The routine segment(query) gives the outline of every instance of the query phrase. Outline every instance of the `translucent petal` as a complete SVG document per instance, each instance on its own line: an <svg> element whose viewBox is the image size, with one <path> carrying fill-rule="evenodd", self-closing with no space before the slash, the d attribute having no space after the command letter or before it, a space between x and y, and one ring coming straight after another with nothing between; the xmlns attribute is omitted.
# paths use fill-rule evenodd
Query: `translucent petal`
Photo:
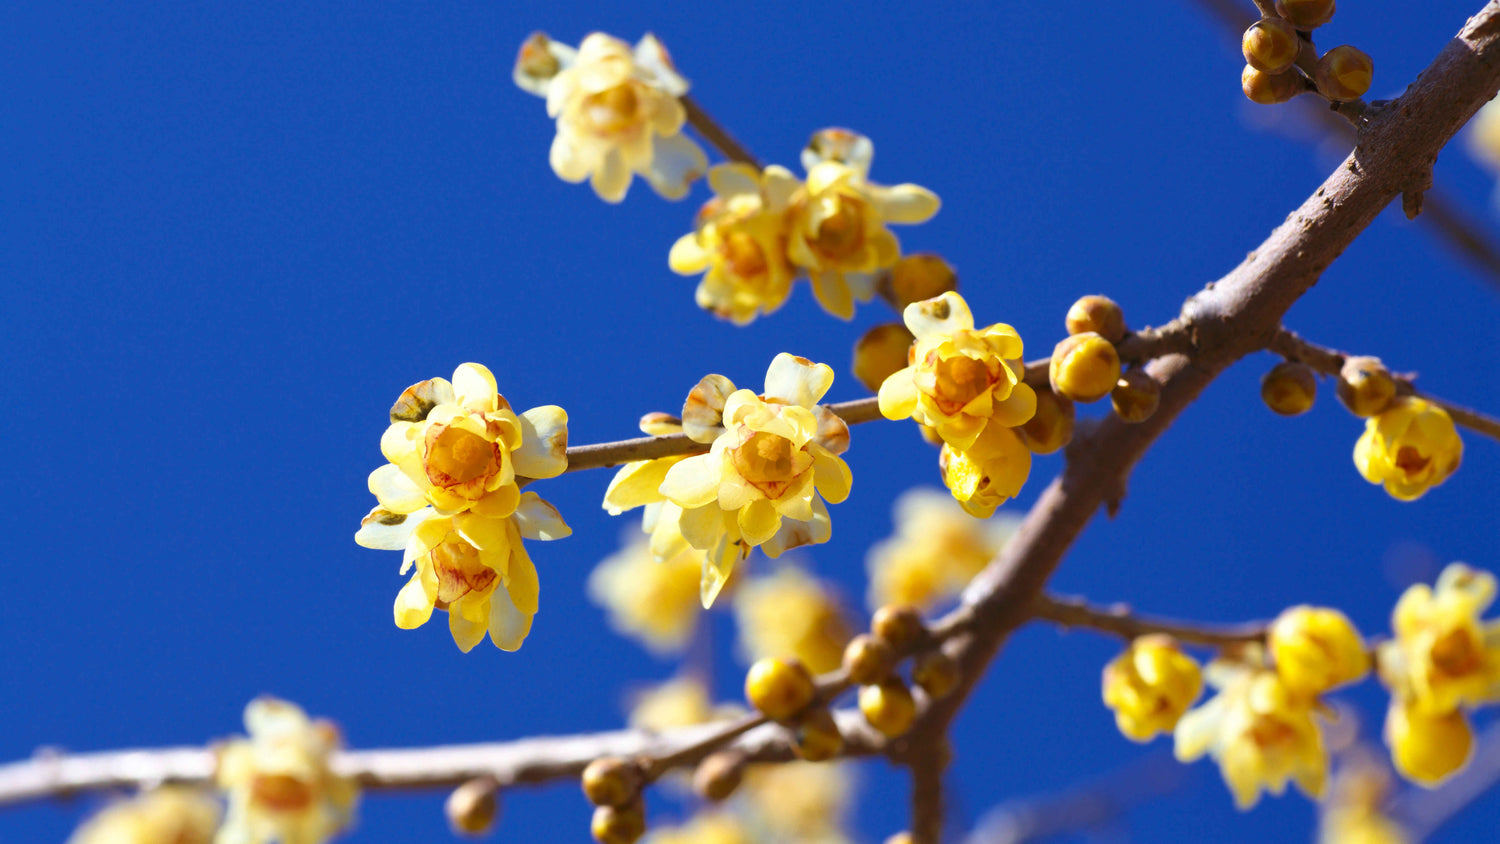
<svg viewBox="0 0 1500 844"><path fill-rule="evenodd" d="M822 307L831 314L845 320L852 319L854 312L853 298L841 271L833 270L824 270L810 273L810 278L815 296Z"/></svg>
<svg viewBox="0 0 1500 844"><path fill-rule="evenodd" d="M509 516L514 510L518 502L520 493L517 485L513 483L506 483L470 504L470 510L476 514L492 518L503 518Z"/></svg>
<svg viewBox="0 0 1500 844"><path fill-rule="evenodd" d="M666 49L653 34L647 32L636 45L633 52L634 61L639 71L648 76L657 88L674 97L680 97L688 91L689 84L676 69Z"/></svg>
<svg viewBox="0 0 1500 844"><path fill-rule="evenodd" d="M466 512L453 516L453 524L455 532L471 545L483 552L503 554L509 552L509 531L505 518L490 518Z"/></svg>
<svg viewBox="0 0 1500 844"><path fill-rule="evenodd" d="M522 493L517 507L512 517L522 537L547 541L564 538L571 535L571 528L565 523L557 509L534 492L528 491Z"/></svg>
<svg viewBox="0 0 1500 844"><path fill-rule="evenodd" d="M704 609L710 609L731 575L739 555L733 552L733 547L726 542L721 545L717 553L707 553L704 558L700 582L700 602Z"/></svg>
<svg viewBox="0 0 1500 844"><path fill-rule="evenodd" d="M427 568L418 571L399 592L394 605L394 615L396 626L402 629L414 629L423 625L429 620L433 610L433 603L437 593L436 577Z"/></svg>
<svg viewBox="0 0 1500 844"><path fill-rule="evenodd" d="M923 187L912 184L901 184L890 187L871 186L870 193L874 205L881 218L886 222L902 224L914 224L924 222L936 214L940 206L939 198L935 194Z"/></svg>
<svg viewBox="0 0 1500 844"><path fill-rule="evenodd" d="M371 473L368 479L368 488L376 497L384 508L394 513L413 513L428 503L423 491L418 485L405 475L398 466L389 463L379 467Z"/></svg>
<svg viewBox="0 0 1500 844"><path fill-rule="evenodd" d="M416 439L421 426L408 422L394 422L383 432L380 445L382 453L390 463L399 465L406 459L415 455L417 448Z"/></svg>
<svg viewBox="0 0 1500 844"><path fill-rule="evenodd" d="M957 331L972 329L974 325L973 316L965 300L957 292L949 291L933 299L914 302L903 310L903 319L909 330L920 340L937 337Z"/></svg>
<svg viewBox="0 0 1500 844"><path fill-rule="evenodd" d="M794 193L802 186L802 182L783 166L771 165L765 168L762 177L762 195L766 211L777 212L788 206Z"/></svg>
<svg viewBox="0 0 1500 844"><path fill-rule="evenodd" d="M830 503L837 504L843 502L849 494L852 482L852 474L846 462L820 446L810 444L809 449L814 456L814 478L818 493Z"/></svg>
<svg viewBox="0 0 1500 844"><path fill-rule="evenodd" d="M857 172L841 163L834 161L821 161L808 170L806 188L809 194L820 194L836 188L841 185L857 177Z"/></svg>
<svg viewBox="0 0 1500 844"><path fill-rule="evenodd" d="M747 194L759 197L761 188L760 172L753 166L739 161L716 165L709 170L708 181L713 192L720 197L730 197Z"/></svg>
<svg viewBox="0 0 1500 844"><path fill-rule="evenodd" d="M747 505L750 501L763 497L763 494L732 469L724 472L717 490L717 501L720 508L727 511L736 510Z"/></svg>
<svg viewBox="0 0 1500 844"><path fill-rule="evenodd" d="M878 403L881 414L887 419L898 420L909 418L917 407L919 395L914 379L915 369L911 366L890 375L881 385L878 394Z"/></svg>
<svg viewBox="0 0 1500 844"><path fill-rule="evenodd" d="M687 458L670 467L659 489L663 495L686 509L700 507L717 500L717 489L721 473L719 462L722 458L719 454L712 453Z"/></svg>
<svg viewBox="0 0 1500 844"><path fill-rule="evenodd" d="M682 509L678 522L678 527L682 535L691 546L703 550L713 550L723 538L727 529L725 523L725 511L721 510L716 502L699 507Z"/></svg>
<svg viewBox="0 0 1500 844"><path fill-rule="evenodd" d="M452 383L458 404L467 410L477 413L487 413L496 407L498 392L496 381L491 371L486 367L477 363L463 363L455 371Z"/></svg>
<svg viewBox="0 0 1500 844"><path fill-rule="evenodd" d="M521 476L534 479L551 478L563 473L567 469L568 419L566 411L556 405L544 405L525 411L519 418L521 429L521 446L511 454L515 473Z"/></svg>
<svg viewBox="0 0 1500 844"><path fill-rule="evenodd" d="M630 509L664 500L659 488L669 468L678 461L675 457L628 463L616 473L605 493L603 507L612 515L618 515Z"/></svg>
<svg viewBox="0 0 1500 844"><path fill-rule="evenodd" d="M433 517L423 521L414 529L405 549L401 574L405 574L417 558L430 552L445 539L452 525L452 518L439 518ZM436 596L436 581L434 580L432 595Z"/></svg>
<svg viewBox="0 0 1500 844"><path fill-rule="evenodd" d="M566 182L579 183L590 175L590 163L584 156L569 134L560 130L554 138L549 154L549 162L556 175Z"/></svg>
<svg viewBox="0 0 1500 844"><path fill-rule="evenodd" d="M782 399L800 407L811 408L826 394L834 379L834 372L829 366L783 352L774 358L767 372L764 395Z"/></svg>
<svg viewBox="0 0 1500 844"><path fill-rule="evenodd" d="M517 543L512 550L508 575L505 579L505 590L496 590L508 592L510 600L518 610L528 615L534 614L538 610L539 587L538 576L534 565L523 544Z"/></svg>
<svg viewBox="0 0 1500 844"><path fill-rule="evenodd" d="M456 608L451 608L448 614L449 618L450 633L460 650L466 653L472 650L478 643L484 639L487 632L487 618L483 621L477 621L469 617L467 613L456 611ZM483 602L464 601L465 605L472 603L479 609L488 609Z"/></svg>
<svg viewBox="0 0 1500 844"><path fill-rule="evenodd" d="M606 202L619 203L624 199L632 177L632 173L625 163L621 150L617 147L610 147L591 174L591 186L599 197Z"/></svg>
<svg viewBox="0 0 1500 844"><path fill-rule="evenodd" d="M670 270L680 275L694 275L704 272L711 264L710 254L703 249L696 232L684 235L676 241L669 252L668 261Z"/></svg>
<svg viewBox="0 0 1500 844"><path fill-rule="evenodd" d="M770 502L762 498L752 502L738 511L738 522L741 534L745 542L752 546L761 544L773 536L781 526L781 516Z"/></svg>
<svg viewBox="0 0 1500 844"><path fill-rule="evenodd" d="M707 159L703 150L685 135L679 133L660 137L655 141L654 152L642 174L647 181L659 195L669 200L679 200L686 196L692 183L703 176L707 168Z"/></svg>
<svg viewBox="0 0 1500 844"><path fill-rule="evenodd" d="M496 589L491 598L491 610L489 622L489 632L492 642L500 649L512 652L520 648L530 630L534 614L521 612L511 600L505 589Z"/></svg>
<svg viewBox="0 0 1500 844"><path fill-rule="evenodd" d="M355 542L363 547L381 550L404 550L416 526L433 514L432 508L426 507L409 514L394 513L376 506L364 519L355 536Z"/></svg>

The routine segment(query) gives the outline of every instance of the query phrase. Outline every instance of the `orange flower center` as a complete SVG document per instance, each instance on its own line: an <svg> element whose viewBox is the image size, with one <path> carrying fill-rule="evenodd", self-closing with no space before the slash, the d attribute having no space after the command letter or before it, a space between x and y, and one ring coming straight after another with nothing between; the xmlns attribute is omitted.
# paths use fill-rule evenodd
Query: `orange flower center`
<svg viewBox="0 0 1500 844"><path fill-rule="evenodd" d="M430 556L438 582L438 600L450 604L472 593L481 593L492 587L498 576L496 571L483 564L478 550L458 537L450 534L449 539L433 549Z"/></svg>
<svg viewBox="0 0 1500 844"><path fill-rule="evenodd" d="M629 81L586 97L583 102L583 114L588 122L599 134L607 136L621 134L633 128L640 120L640 100L635 88Z"/></svg>
<svg viewBox="0 0 1500 844"><path fill-rule="evenodd" d="M1409 476L1417 474L1425 470L1431 462L1431 458L1422 455L1415 447L1407 445L1399 447L1394 463L1404 473Z"/></svg>
<svg viewBox="0 0 1500 844"><path fill-rule="evenodd" d="M736 277L743 280L758 278L766 272L768 265L764 251L756 240L745 232L735 231L728 234L723 243L721 253Z"/></svg>
<svg viewBox="0 0 1500 844"><path fill-rule="evenodd" d="M493 474L499 470L502 457L496 444L471 431L451 426L435 426L428 432L426 468L429 479L435 486L446 488L467 483Z"/></svg>
<svg viewBox="0 0 1500 844"><path fill-rule="evenodd" d="M933 367L935 379L932 385L932 397L943 412L950 414L957 413L971 401L988 390L995 381L986 362L963 356L943 360L939 359Z"/></svg>
<svg viewBox="0 0 1500 844"><path fill-rule="evenodd" d="M1430 657L1435 667L1444 674L1451 677L1460 677L1469 675L1479 670L1482 662L1480 651L1477 644L1467 630L1457 628L1438 638L1433 644L1430 651Z"/></svg>
<svg viewBox="0 0 1500 844"><path fill-rule="evenodd" d="M822 220L818 227L817 236L808 244L823 257L835 261L857 255L864 243L864 205L859 199L846 196L838 196L828 200L834 204L833 213Z"/></svg>
<svg viewBox="0 0 1500 844"><path fill-rule="evenodd" d="M797 478L797 451L790 440L783 437L762 432L755 432L739 446L729 449L735 467L743 478L767 497L773 499L779 497Z"/></svg>
<svg viewBox="0 0 1500 844"><path fill-rule="evenodd" d="M1256 719L1249 731L1249 737L1256 746L1263 749L1277 747L1284 747L1292 745L1296 741L1297 732L1292 726L1281 720L1273 717L1264 716Z"/></svg>
<svg viewBox="0 0 1500 844"><path fill-rule="evenodd" d="M314 791L311 785L291 775L283 774L262 774L254 777L251 787L252 800L257 804L278 812L292 812L304 810L311 806L314 799Z"/></svg>

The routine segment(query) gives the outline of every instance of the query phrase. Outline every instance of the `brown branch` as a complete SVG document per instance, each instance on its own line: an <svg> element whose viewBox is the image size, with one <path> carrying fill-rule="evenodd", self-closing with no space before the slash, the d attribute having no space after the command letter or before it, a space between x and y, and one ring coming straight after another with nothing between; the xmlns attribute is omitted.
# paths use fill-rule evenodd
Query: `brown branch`
<svg viewBox="0 0 1500 844"><path fill-rule="evenodd" d="M1285 358L1300 361L1315 370L1337 378L1349 354L1315 344L1284 328L1277 333L1268 349ZM1394 375L1398 394L1416 396L1444 409L1457 424L1500 441L1500 419L1432 395L1417 389L1412 376Z"/></svg>
<svg viewBox="0 0 1500 844"><path fill-rule="evenodd" d="M729 160L748 164L759 170L763 167L756 158L698 105L691 97L685 95L679 98L686 112L688 123L707 141Z"/></svg>
<svg viewBox="0 0 1500 844"><path fill-rule="evenodd" d="M905 761L911 773L912 783L912 820L911 833L914 844L941 844L945 815L943 776L951 760L951 751L947 740L934 743L925 743L908 754Z"/></svg>
<svg viewBox="0 0 1500 844"><path fill-rule="evenodd" d="M1056 597L1043 594L1038 596L1033 606L1034 617L1055 623L1066 628L1078 627L1096 630L1130 640L1149 634L1165 634L1183 642L1214 647L1223 647L1264 640L1266 624L1256 623L1216 627L1193 623L1151 618L1132 615L1126 606L1095 607L1082 600Z"/></svg>

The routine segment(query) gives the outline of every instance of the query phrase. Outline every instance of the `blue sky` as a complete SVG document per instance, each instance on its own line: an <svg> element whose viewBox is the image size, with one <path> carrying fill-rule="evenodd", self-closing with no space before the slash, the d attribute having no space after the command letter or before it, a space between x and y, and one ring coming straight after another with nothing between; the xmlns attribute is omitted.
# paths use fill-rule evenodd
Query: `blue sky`
<svg viewBox="0 0 1500 844"><path fill-rule="evenodd" d="M865 395L846 370L855 337L895 315L877 302L846 325L818 310L804 284L781 312L740 329L704 314L665 258L707 191L671 205L638 183L619 207L555 178L546 162L553 129L541 102L511 85L513 51L536 28L572 44L593 30L663 39L703 105L764 160L790 165L814 129L848 125L875 139L874 180L924 184L945 203L931 223L896 230L907 250L940 252L956 266L977 320L1016 325L1036 358L1061 337L1065 308L1085 292L1114 296L1134 326L1167 322L1187 295L1230 269L1319 184L1347 149L1311 144L1296 109L1253 107L1240 95L1238 47L1197 4L1056 4L1045 12L1003 4L719 4L363 3L310 0L298 4L15 3L0 12L0 322L8 339L0 363L14 406L5 514L13 549L1 636L0 759L21 759L43 744L77 751L200 742L236 732L245 702L271 692L339 721L356 747L480 741L618 727L624 688L668 677L675 667L612 635L582 585L622 530L598 507L608 474L582 472L545 485L576 535L535 548L543 609L523 650L458 652L440 623L409 633L391 625L399 559L353 545L389 404L408 385L472 360L488 364L514 406L563 405L575 444L630 437L642 412L677 409L687 389L708 371L756 386L775 353L790 351L836 367L832 401ZM1341 606L1367 633L1383 632L1400 589L1454 559L1497 570L1498 446L1469 435L1463 469L1414 504L1395 503L1356 474L1349 455L1362 426L1324 392L1314 412L1286 421L1260 406L1256 384L1272 360L1261 355L1233 367L1169 431L1139 466L1119 517L1092 523L1057 573L1055 588L1175 616L1227 621L1267 617L1299 601ZM1381 357L1438 395L1500 411L1497 290L1394 209L1381 216L1288 315L1288 325L1316 342ZM1097 699L1098 670L1118 646L1098 636L1033 628L1015 637L959 720L954 807L962 824L1009 797L1062 790L1150 752L1121 739ZM890 533L890 503L905 487L938 481L931 452L908 426L876 422L853 431L854 495L833 510L834 540L806 557L861 610L865 547ZM1353 43L1375 58L1374 96L1396 95L1480 4L1443 0L1421 7L1377 1L1342 6L1319 46ZM1306 840L1314 812L1301 797L1273 799L1239 816L1209 763L1194 765L1181 791L1128 817L1134 841L1176 840L1184 829L1226 841ZM510 840L585 840L588 809L571 785L511 794L501 832ZM368 798L352 841L375 844L444 835L437 794ZM872 843L905 825L905 781L878 762L867 764L857 832ZM0 842L63 840L92 799L0 811ZM1455 145L1438 162L1438 181L1463 205L1487 215L1493 181ZM1487 796L1438 840L1471 840L1500 816ZM717 620L723 696L738 689L728 619ZM1061 463L1041 457L1015 511L1025 509ZM1368 683L1346 697L1378 723L1384 696Z"/></svg>

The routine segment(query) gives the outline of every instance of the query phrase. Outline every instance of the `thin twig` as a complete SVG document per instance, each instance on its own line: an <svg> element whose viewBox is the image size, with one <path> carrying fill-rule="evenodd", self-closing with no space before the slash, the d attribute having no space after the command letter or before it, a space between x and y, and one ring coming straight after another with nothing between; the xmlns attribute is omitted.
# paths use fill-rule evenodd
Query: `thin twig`
<svg viewBox="0 0 1500 844"><path fill-rule="evenodd" d="M936 743L924 744L906 756L906 763L911 773L912 783L912 818L911 833L914 844L941 844L945 815L945 805L943 781L944 774L951 761L951 751L948 742L944 740Z"/></svg>
<svg viewBox="0 0 1500 844"><path fill-rule="evenodd" d="M1228 626L1215 626L1132 615L1128 607L1118 604L1105 607L1095 607L1082 600L1059 597L1044 594L1037 597L1033 610L1034 616L1067 628L1078 627L1096 630L1130 640L1149 634L1165 634L1183 642L1215 647L1229 646L1264 640L1266 625L1260 622Z"/></svg>
<svg viewBox="0 0 1500 844"><path fill-rule="evenodd" d="M685 95L679 98L686 112L688 123L707 141L729 160L749 164L758 170L762 168L761 163L717 122L705 112L697 102L689 96Z"/></svg>
<svg viewBox="0 0 1500 844"><path fill-rule="evenodd" d="M1337 377L1350 354L1309 342L1283 327L1274 337L1268 349L1285 358L1299 361L1318 372ZM1456 424L1500 441L1500 419L1418 390L1411 376L1395 374L1398 394L1416 396L1444 409Z"/></svg>

